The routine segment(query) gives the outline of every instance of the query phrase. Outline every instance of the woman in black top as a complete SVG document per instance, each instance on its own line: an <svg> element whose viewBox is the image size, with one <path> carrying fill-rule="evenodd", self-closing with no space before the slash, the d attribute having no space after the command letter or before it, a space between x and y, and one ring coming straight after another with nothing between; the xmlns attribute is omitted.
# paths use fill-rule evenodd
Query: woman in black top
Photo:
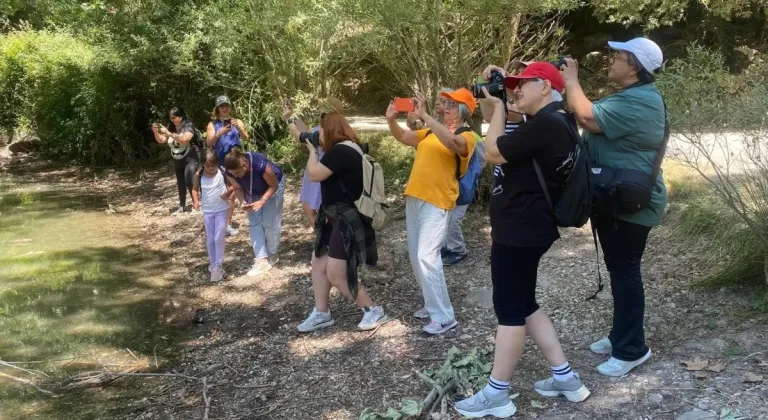
<svg viewBox="0 0 768 420"><path fill-rule="evenodd" d="M174 107L169 112L170 123L168 129L160 124L152 124L152 130L155 138L158 143L169 145L174 162L179 198L179 207L173 214L182 214L185 210L187 192L191 195L193 187L195 174L199 165L201 140L199 135L192 122L187 117L186 113L180 107Z"/></svg>
<svg viewBox="0 0 768 420"><path fill-rule="evenodd" d="M319 162L317 149L307 141L309 160L306 169L311 182L320 182L322 204L317 216L315 229L317 235L312 263L312 279L315 302L315 307L307 319L297 327L300 332L308 332L331 326L335 323L328 306L331 286L336 287L345 297L356 302L364 312L363 319L357 327L361 330L372 330L386 320L385 312L371 300L365 288L357 283L357 268L361 263L376 264L375 237L370 224L360 215L354 203L363 191L363 152L358 137L341 113L331 112L321 118L320 131L324 156ZM365 233L365 244L361 244L356 239L361 231Z"/></svg>
<svg viewBox="0 0 768 420"><path fill-rule="evenodd" d="M504 135L506 115L503 102L485 93L486 99L495 107L486 138L486 153L489 164L501 164L505 177L491 201L492 250L491 257L494 308L498 320L494 364L487 387L468 399L455 404L461 414L473 417L493 416L509 417L517 410L507 394L509 383L529 335L544 354L552 369L552 377L535 383L534 390L544 396L565 395L570 401L579 402L589 397L589 392L570 368L553 325L548 316L536 303L535 292L539 260L559 236L554 216L547 202L534 167L534 160L538 163L553 201L558 199L573 163L576 144L570 130L576 130L575 118L562 112L562 104L556 100L564 87L564 82L558 70L550 63L531 63L521 74L505 78L507 88L515 90L517 107L528 116L527 122L509 134Z"/></svg>

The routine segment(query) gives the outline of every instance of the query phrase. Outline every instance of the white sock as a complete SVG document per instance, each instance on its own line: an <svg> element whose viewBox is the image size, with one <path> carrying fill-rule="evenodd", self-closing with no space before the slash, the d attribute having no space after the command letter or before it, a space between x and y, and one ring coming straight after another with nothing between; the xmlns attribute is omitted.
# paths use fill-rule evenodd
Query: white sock
<svg viewBox="0 0 768 420"><path fill-rule="evenodd" d="M551 368L552 370L554 379L558 381L565 381L575 376L568 362L566 361L563 365Z"/></svg>
<svg viewBox="0 0 768 420"><path fill-rule="evenodd" d="M497 398L507 394L509 386L509 382L500 381L496 379L491 376L488 383L484 389L483 388L483 393L492 398Z"/></svg>

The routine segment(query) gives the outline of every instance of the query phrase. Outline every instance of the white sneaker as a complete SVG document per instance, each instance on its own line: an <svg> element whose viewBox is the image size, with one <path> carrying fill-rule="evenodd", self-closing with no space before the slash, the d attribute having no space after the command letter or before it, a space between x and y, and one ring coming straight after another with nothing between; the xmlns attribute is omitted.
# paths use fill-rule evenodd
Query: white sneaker
<svg viewBox="0 0 768 420"><path fill-rule="evenodd" d="M490 398L481 390L471 397L461 401L457 401L454 405L455 410L465 417L474 418L482 418L489 415L498 418L508 418L515 414L517 409L506 393L495 399Z"/></svg>
<svg viewBox="0 0 768 420"><path fill-rule="evenodd" d="M367 308L363 310L364 314L361 321L358 325L358 329L362 331L372 330L387 320L387 317L382 307L380 306L376 306Z"/></svg>
<svg viewBox="0 0 768 420"><path fill-rule="evenodd" d="M606 362L597 367L598 372L606 376L616 377L620 377L625 375L633 369L646 361L651 357L652 353L649 347L646 354L638 360L632 361L623 361L612 357Z"/></svg>
<svg viewBox="0 0 768 420"><path fill-rule="evenodd" d="M552 377L541 381L537 381L534 385L534 389L538 394L549 397L555 397L562 395L572 402L581 402L587 399L591 393L582 383L579 376L575 374L566 381L559 381Z"/></svg>
<svg viewBox="0 0 768 420"><path fill-rule="evenodd" d="M417 318L418 319L426 319L430 318L430 316L429 312L426 307L425 307L421 309L415 312L414 311L413 317Z"/></svg>
<svg viewBox="0 0 768 420"><path fill-rule="evenodd" d="M604 337L599 340L595 342L590 345L590 349L593 353L601 355L610 355L612 352L612 345L608 337Z"/></svg>
<svg viewBox="0 0 768 420"><path fill-rule="evenodd" d="M436 321L431 322L422 329L429 334L435 335L437 334L441 334L455 328L458 324L456 320L452 320L447 323L443 324Z"/></svg>
<svg viewBox="0 0 768 420"><path fill-rule="evenodd" d="M234 228L230 225L227 225L226 231L226 235L229 236L234 236L238 234L239 232L239 230Z"/></svg>
<svg viewBox="0 0 768 420"><path fill-rule="evenodd" d="M317 308L313 308L312 312L306 320L299 324L297 328L299 332L309 332L332 326L336 323L332 316L330 309L327 313L322 313L317 310Z"/></svg>
<svg viewBox="0 0 768 420"><path fill-rule="evenodd" d="M171 214L178 215L180 215L184 213L185 212L185 208L182 206L181 206Z"/></svg>
<svg viewBox="0 0 768 420"><path fill-rule="evenodd" d="M247 273L247 275L253 277L258 276L265 273L270 270L272 266L266 258L255 258L254 263L251 269Z"/></svg>

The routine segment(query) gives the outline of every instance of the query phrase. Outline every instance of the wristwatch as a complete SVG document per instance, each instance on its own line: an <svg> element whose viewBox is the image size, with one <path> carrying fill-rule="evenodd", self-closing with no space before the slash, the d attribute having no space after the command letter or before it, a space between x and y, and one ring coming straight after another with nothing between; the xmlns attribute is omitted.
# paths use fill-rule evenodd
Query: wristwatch
<svg viewBox="0 0 768 420"><path fill-rule="evenodd" d="M289 125L294 124L297 119L296 117L291 117L286 120L287 125Z"/></svg>

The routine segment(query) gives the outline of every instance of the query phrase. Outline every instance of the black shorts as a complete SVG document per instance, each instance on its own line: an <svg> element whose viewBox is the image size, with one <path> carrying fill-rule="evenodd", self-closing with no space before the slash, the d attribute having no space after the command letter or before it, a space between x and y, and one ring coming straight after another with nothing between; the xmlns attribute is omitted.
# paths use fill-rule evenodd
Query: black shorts
<svg viewBox="0 0 768 420"><path fill-rule="evenodd" d="M493 289L493 304L499 325L508 326L524 326L527 318L539 309L535 295L538 267L541 257L546 253L550 246L542 247L517 247L505 245L493 242L491 253L491 265Z"/></svg>
<svg viewBox="0 0 768 420"><path fill-rule="evenodd" d="M334 222L329 218L327 223L323 230L321 242L323 246L327 247L328 251L328 257L346 261L348 258L345 251L343 237L340 231L338 223Z"/></svg>

